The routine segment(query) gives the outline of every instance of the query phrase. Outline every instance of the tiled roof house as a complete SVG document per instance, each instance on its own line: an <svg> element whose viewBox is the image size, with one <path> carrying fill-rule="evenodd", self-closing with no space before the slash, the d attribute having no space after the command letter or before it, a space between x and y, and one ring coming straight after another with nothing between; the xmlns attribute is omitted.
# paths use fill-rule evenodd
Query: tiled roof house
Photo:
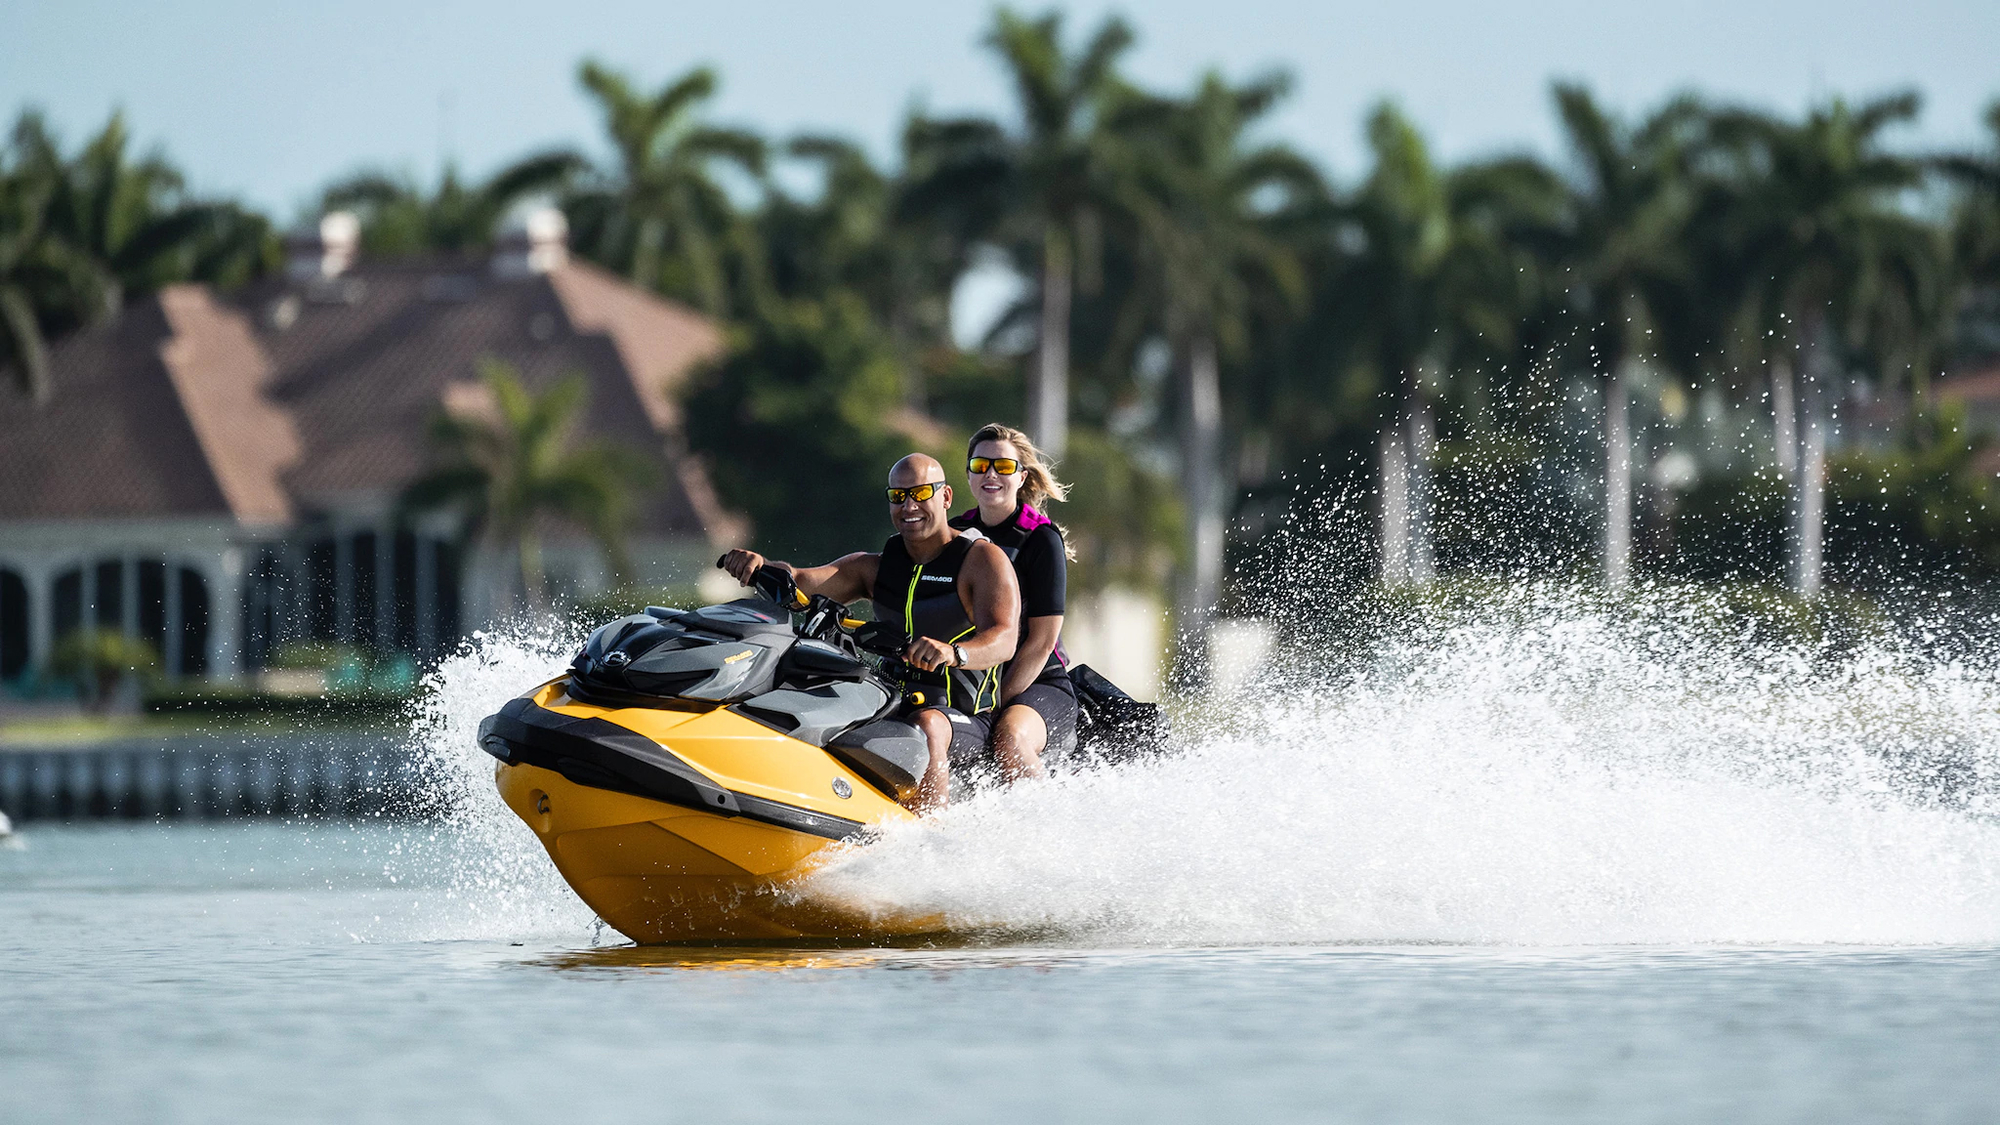
<svg viewBox="0 0 2000 1125"><path fill-rule="evenodd" d="M488 356L514 365L532 389L579 371L590 389L582 436L619 442L655 460L659 485L644 505L630 544L645 583L693 582L743 527L717 502L699 462L684 455L676 393L692 370L721 352L723 335L712 321L566 256L558 214L543 212L486 260L357 261L352 217L329 215L316 236L294 241L286 275L225 296L200 285L173 286L53 350L53 397L42 406L0 391L0 680L19 680L40 666L58 637L82 625L121 629L156 642L170 673L228 677L259 667L285 639L319 639L428 656L451 646L464 628L505 614L518 594L511 560L485 548L462 560L449 518L398 519L397 496L431 464L430 423L442 409L477 409L488 399L477 368ZM547 551L552 581L578 593L602 589L610 577L589 541L556 528Z"/></svg>

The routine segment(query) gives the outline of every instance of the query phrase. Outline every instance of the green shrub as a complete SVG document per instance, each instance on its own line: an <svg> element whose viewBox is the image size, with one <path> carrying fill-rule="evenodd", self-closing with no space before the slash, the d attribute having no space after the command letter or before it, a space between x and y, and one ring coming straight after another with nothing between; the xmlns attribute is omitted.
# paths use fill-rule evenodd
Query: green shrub
<svg viewBox="0 0 2000 1125"><path fill-rule="evenodd" d="M121 681L133 676L143 684L150 684L158 678L159 660L157 652L149 642L112 630L86 629L68 633L54 647L49 660L49 671L53 676L76 683L92 707L101 709L109 705Z"/></svg>
<svg viewBox="0 0 2000 1125"><path fill-rule="evenodd" d="M146 696L143 709L152 714L196 716L206 719L229 719L249 723L273 723L304 726L343 726L392 724L407 719L412 704L409 692L379 692L364 688L351 694L319 696L286 695L221 685L205 685L182 689L157 691Z"/></svg>
<svg viewBox="0 0 2000 1125"><path fill-rule="evenodd" d="M1900 596L1914 591L2000 584L2000 488L1977 466L1984 444L1974 439L1956 412L1942 411L1917 418L1909 447L1890 451L1848 450L1829 460L1824 555L1828 583L1883 596ZM1791 491L1786 483L1767 470L1755 475L1706 479L1682 499L1673 517L1666 551L1657 563L1667 574L1709 582L1782 584L1792 552Z"/></svg>
<svg viewBox="0 0 2000 1125"><path fill-rule="evenodd" d="M367 655L359 646L343 642L316 640L294 640L281 645L270 659L268 666L275 669L332 671L347 665L361 665L367 662Z"/></svg>
<svg viewBox="0 0 2000 1125"><path fill-rule="evenodd" d="M351 643L311 640L288 642L278 649L268 666L273 669L323 671L328 693L338 695L378 694L400 698L408 695L416 686L418 668L413 658L403 653L373 653Z"/></svg>

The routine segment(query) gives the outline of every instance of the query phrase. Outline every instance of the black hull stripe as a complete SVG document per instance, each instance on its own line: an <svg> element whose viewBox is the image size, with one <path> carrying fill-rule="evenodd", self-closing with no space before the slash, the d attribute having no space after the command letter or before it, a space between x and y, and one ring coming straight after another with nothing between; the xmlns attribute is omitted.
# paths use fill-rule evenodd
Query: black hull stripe
<svg viewBox="0 0 2000 1125"><path fill-rule="evenodd" d="M622 726L600 719L568 716L539 707L528 697L515 699L480 724L479 746L503 763L533 765L557 772L578 785L630 794L728 817L735 816L828 839L842 840L867 831L866 823L726 789L661 745Z"/></svg>

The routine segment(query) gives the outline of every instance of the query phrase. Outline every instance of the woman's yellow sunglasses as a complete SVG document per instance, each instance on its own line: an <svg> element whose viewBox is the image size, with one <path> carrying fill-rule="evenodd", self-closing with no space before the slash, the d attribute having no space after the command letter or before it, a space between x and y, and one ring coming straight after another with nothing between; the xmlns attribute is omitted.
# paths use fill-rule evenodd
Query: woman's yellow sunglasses
<svg viewBox="0 0 2000 1125"><path fill-rule="evenodd" d="M930 500L939 488L943 487L945 482L932 482L906 488L896 487L887 487L885 491L890 504L902 504L906 499L921 502Z"/></svg>
<svg viewBox="0 0 2000 1125"><path fill-rule="evenodd" d="M990 469L1003 476L1011 476L1022 470L1021 462L1013 458L971 457L967 465L969 474L974 475L984 474Z"/></svg>

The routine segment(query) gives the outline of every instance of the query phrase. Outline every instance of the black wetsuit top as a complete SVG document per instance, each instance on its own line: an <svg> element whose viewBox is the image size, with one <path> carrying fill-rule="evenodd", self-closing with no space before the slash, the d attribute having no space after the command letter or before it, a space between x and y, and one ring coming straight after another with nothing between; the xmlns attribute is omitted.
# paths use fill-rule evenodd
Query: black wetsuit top
<svg viewBox="0 0 2000 1125"><path fill-rule="evenodd" d="M871 592L877 620L902 630L908 638L925 637L955 644L977 631L959 598L958 575L977 537L961 535L954 537L937 557L922 565L914 564L899 535L888 540L881 553L877 576ZM945 667L929 673L910 668L910 683L937 688L926 700L971 714L984 713L997 705L1000 678L998 668L978 671Z"/></svg>
<svg viewBox="0 0 2000 1125"><path fill-rule="evenodd" d="M1064 615L1066 596L1066 546L1055 524L1032 506L1018 505L1013 513L999 525L990 527L981 522L977 507L950 520L950 525L963 531L977 531L1007 554L1016 572L1022 604L1020 642L1026 642L1029 618ZM1036 681L1055 683L1067 690L1070 686L1066 666L1067 658L1058 639Z"/></svg>

